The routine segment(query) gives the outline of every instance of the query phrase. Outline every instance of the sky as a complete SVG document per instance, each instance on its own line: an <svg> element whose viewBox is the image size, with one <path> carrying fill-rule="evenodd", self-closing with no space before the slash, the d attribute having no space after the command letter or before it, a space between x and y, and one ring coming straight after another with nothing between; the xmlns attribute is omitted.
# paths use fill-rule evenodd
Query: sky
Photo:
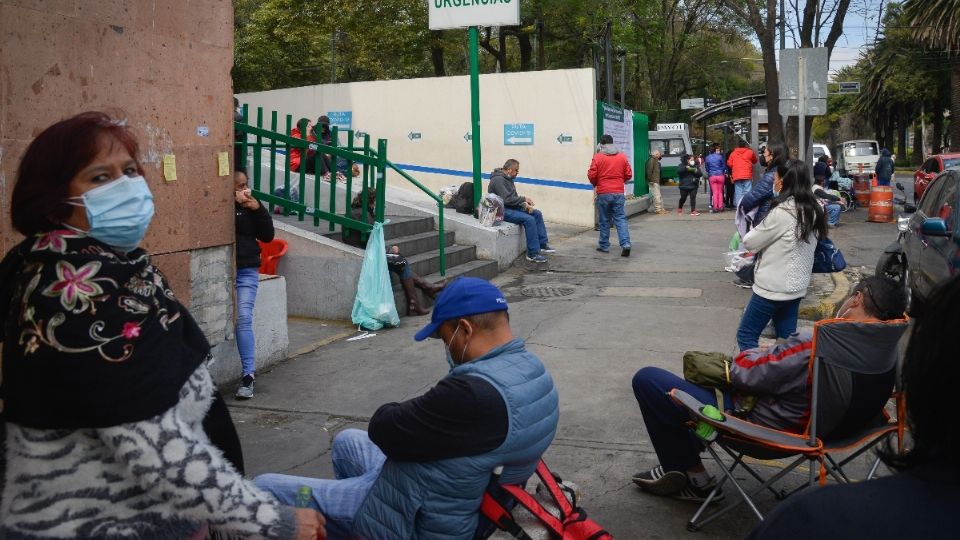
<svg viewBox="0 0 960 540"><path fill-rule="evenodd" d="M844 32L836 44L831 57L829 74L831 78L837 70L849 65L855 64L861 53L875 42L877 31L877 26L882 0L853 0L844 21Z"/></svg>

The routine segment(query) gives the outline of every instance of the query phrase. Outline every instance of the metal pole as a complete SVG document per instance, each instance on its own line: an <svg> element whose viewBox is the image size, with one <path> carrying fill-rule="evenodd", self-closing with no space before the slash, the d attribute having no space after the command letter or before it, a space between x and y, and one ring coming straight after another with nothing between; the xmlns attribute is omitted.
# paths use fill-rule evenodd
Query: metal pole
<svg viewBox="0 0 960 540"><path fill-rule="evenodd" d="M780 24L779 22L780 30L780 48L781 50L785 49L785 0L780 0Z"/></svg>
<svg viewBox="0 0 960 540"><path fill-rule="evenodd" d="M470 42L470 80L471 102L471 127L473 167L474 209L478 205L482 195L481 166L480 123L479 90L478 28L472 25L469 30Z"/></svg>
<svg viewBox="0 0 960 540"><path fill-rule="evenodd" d="M611 44L612 38L612 22L607 20L606 27L604 44L605 62L606 103L614 104L613 72L612 59L612 48Z"/></svg>
<svg viewBox="0 0 960 540"><path fill-rule="evenodd" d="M805 139L805 113L806 85L805 74L806 76L806 58L800 54L798 61L798 77L799 85L798 100L798 128L799 132L798 151L798 158L802 163L806 163L806 149L807 145Z"/></svg>

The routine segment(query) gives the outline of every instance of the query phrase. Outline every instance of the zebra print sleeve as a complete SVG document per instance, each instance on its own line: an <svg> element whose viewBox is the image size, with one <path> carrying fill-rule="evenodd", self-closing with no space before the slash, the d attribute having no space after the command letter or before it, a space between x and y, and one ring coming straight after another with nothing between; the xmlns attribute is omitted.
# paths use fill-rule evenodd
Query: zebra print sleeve
<svg viewBox="0 0 960 540"><path fill-rule="evenodd" d="M202 430L202 420L211 399L213 384L206 366L201 366L183 386L178 404L164 413L152 419L98 430L100 438L120 463L124 464L143 489L156 495L158 500L169 501L178 511L178 517L200 524L205 523L218 530L243 536L257 536L274 539L292 538L297 528L293 508L281 506L277 501L248 482L225 460L219 450L209 444Z"/></svg>

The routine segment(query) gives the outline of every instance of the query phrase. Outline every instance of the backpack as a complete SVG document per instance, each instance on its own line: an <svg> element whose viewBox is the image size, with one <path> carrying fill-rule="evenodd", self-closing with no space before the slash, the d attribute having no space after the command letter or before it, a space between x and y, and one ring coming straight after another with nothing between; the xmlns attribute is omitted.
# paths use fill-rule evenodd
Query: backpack
<svg viewBox="0 0 960 540"><path fill-rule="evenodd" d="M452 203L458 213L469 214L474 213L473 200L473 182L464 182L459 188L453 198Z"/></svg>
<svg viewBox="0 0 960 540"><path fill-rule="evenodd" d="M560 485L561 479L550 471L541 459L536 467L536 473L546 491L559 509L559 518L548 510L533 496L526 491L522 486L501 484L497 486L511 495L513 499L534 515L551 532L551 538L562 540L613 540L612 536L593 520L588 518L586 512L576 504L578 498L572 493L570 498L564 493L570 489ZM516 521L507 506L487 491L481 504L481 513L499 528L508 532L515 538L523 540L531 540L529 536Z"/></svg>

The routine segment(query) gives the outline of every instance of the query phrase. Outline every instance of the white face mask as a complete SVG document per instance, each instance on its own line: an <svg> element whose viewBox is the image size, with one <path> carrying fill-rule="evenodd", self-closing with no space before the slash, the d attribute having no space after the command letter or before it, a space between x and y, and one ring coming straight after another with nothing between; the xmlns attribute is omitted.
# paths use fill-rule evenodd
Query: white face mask
<svg viewBox="0 0 960 540"><path fill-rule="evenodd" d="M838 309L835 318L844 318L848 315L851 308L847 304L852 300L852 296L845 301L844 301Z"/></svg>
<svg viewBox="0 0 960 540"><path fill-rule="evenodd" d="M444 357L449 366L450 372L456 367L457 363L455 362L452 354L447 343L441 340L443 345L444 353ZM461 352L460 359L460 363L463 363L466 349L469 343L469 340L464 346ZM460 328L459 324L455 330L450 339L450 343L452 343Z"/></svg>
<svg viewBox="0 0 960 540"><path fill-rule="evenodd" d="M694 160L689 160L687 165L694 166L695 162Z"/></svg>

